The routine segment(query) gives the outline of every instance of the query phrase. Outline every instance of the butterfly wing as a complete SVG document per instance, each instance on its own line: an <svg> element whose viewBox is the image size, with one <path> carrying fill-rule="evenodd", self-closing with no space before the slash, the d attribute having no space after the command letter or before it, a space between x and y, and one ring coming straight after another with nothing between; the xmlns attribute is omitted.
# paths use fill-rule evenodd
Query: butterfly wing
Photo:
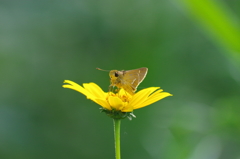
<svg viewBox="0 0 240 159"><path fill-rule="evenodd" d="M148 70L148 68L145 67L141 68L132 70L124 71L123 74L123 79L121 84L123 89L125 89L128 93L133 94L136 90L139 84L142 82L146 75Z"/></svg>

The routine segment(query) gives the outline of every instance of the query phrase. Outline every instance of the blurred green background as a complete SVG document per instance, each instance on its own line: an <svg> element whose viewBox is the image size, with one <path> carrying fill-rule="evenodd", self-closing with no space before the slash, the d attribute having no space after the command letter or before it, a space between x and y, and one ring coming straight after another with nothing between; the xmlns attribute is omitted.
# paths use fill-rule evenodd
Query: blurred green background
<svg viewBox="0 0 240 159"><path fill-rule="evenodd" d="M240 159L240 153L240 20L240 1L234 0L209 1L173 0L169 1L159 0L118 0L114 1L106 0L71 0L67 1L59 0L31 0L0 0L0 71L1 75L0 84L0 159L114 159L113 121L99 110L100 106L86 99L84 95L72 90L62 88L62 82L66 79L81 83L95 82L108 92L109 79L108 73L96 70L96 67L109 70L115 69L126 70L148 66L149 70L147 77L139 87L140 89L152 86L158 86L174 95L142 109L133 112L138 118L131 120L123 119L121 129L122 159Z"/></svg>

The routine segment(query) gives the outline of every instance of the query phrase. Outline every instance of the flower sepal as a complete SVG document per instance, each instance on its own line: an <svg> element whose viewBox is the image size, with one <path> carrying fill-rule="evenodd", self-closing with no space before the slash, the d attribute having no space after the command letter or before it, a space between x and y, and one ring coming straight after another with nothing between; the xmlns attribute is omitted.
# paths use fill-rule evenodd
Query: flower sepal
<svg viewBox="0 0 240 159"><path fill-rule="evenodd" d="M104 112L105 113L110 117L114 119L122 119L129 118L127 119L132 120L133 116L135 118L137 117L132 113L134 112L122 112L114 109L110 110L104 108L100 108L101 112Z"/></svg>

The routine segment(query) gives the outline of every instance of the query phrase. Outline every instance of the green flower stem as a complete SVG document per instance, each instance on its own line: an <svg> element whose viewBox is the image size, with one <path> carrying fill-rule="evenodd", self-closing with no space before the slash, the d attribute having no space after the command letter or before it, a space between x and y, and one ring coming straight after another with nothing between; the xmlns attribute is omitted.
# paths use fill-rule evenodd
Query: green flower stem
<svg viewBox="0 0 240 159"><path fill-rule="evenodd" d="M120 127L121 119L114 119L114 131L115 145L115 153L116 159L121 159L120 148Z"/></svg>

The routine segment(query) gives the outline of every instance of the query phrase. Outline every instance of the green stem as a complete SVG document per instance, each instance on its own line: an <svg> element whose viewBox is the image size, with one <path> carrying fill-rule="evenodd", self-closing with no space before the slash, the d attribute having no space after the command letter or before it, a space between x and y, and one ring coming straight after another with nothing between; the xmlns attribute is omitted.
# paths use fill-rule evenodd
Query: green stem
<svg viewBox="0 0 240 159"><path fill-rule="evenodd" d="M121 159L120 148L120 127L121 119L114 119L114 131L115 145L115 153L116 159Z"/></svg>

